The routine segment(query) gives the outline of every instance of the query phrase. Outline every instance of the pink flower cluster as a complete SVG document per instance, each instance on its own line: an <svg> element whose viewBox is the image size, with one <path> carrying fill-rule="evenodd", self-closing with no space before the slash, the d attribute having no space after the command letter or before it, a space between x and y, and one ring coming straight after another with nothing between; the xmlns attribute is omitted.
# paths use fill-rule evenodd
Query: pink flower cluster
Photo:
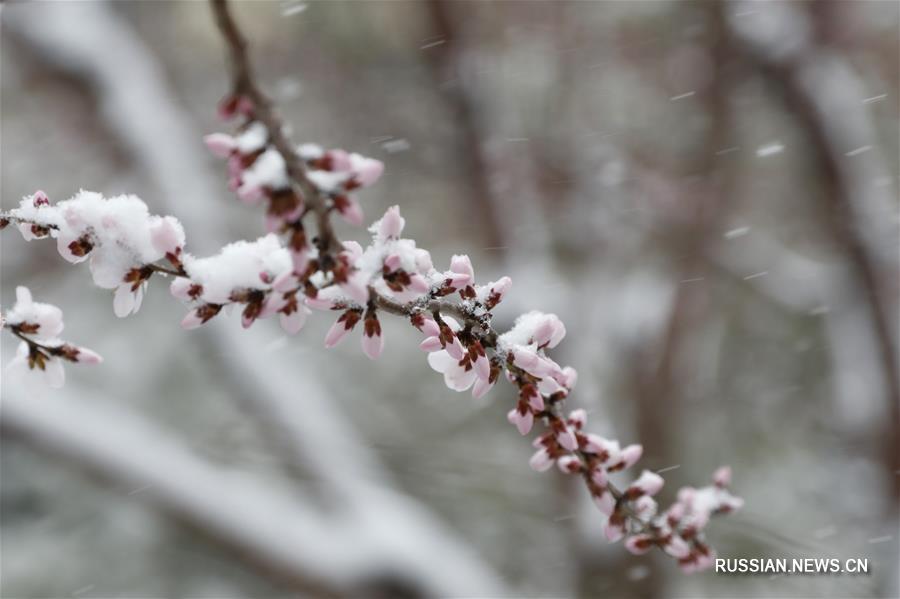
<svg viewBox="0 0 900 599"><path fill-rule="evenodd" d="M611 475L634 465L642 456L642 446L634 444L621 448L618 442L585 432L586 413L581 409L571 412L565 422L551 413L541 414L550 420L550 430L535 439L533 445L537 450L529 463L536 471L545 471L555 463L562 473L582 476L597 507L605 517L604 528L607 539L612 542L625 538L625 547L634 554L642 554L656 547L678 560L679 566L687 573L703 570L713 565L716 552L705 542L702 532L712 515L729 513L742 507L744 501L728 492L731 478L731 468L721 467L713 476L714 485L698 489L684 487L677 493L677 501L661 514L654 496L663 488L664 480L659 474L645 470L621 491L611 485ZM530 428L531 418L523 417L516 407L508 417L523 432Z"/></svg>
<svg viewBox="0 0 900 599"><path fill-rule="evenodd" d="M53 305L33 301L30 289L20 285L16 290L17 300L12 309L0 316L0 326L8 329L21 340L14 358L8 366L9 370L24 372L32 371L41 373L50 387L59 388L64 384L65 373L62 362L66 361L90 364L102 363L102 358L95 352L89 349L69 344L58 338L64 327L62 310Z"/></svg>
<svg viewBox="0 0 900 599"><path fill-rule="evenodd" d="M31 196L24 198L17 209L11 210L9 216L17 222L20 231L26 240L38 239L50 236L55 237L60 255L72 264L88 260L94 283L101 288L115 289L114 312L121 318L139 310L149 277L154 273L148 265L164 259L178 269L185 240L184 228L175 217L151 215L145 203L134 195L124 195L107 198L96 192L81 191L70 199L52 205L44 192L38 191Z"/></svg>
<svg viewBox="0 0 900 599"><path fill-rule="evenodd" d="M362 321L361 345L365 354L375 360L385 348L378 313L384 298L398 302L398 308L425 337L420 346L428 355L428 364L443 377L448 388L460 392L470 390L479 399L493 387L502 373L518 390L518 403L507 416L523 436L539 421L547 427L532 443L536 450L529 463L537 471L546 471L555 464L564 473L581 475L604 518L605 533L610 542L624 539L628 551L641 554L656 546L678 560L684 571L702 570L712 564L714 552L703 540L702 530L711 515L739 509L742 501L727 492L727 469L718 471L714 487L680 490L677 502L660 516L655 496L665 483L659 474L645 470L621 492L611 483L611 476L632 466L642 457L642 446L634 444L622 448L618 442L585 431L586 413L577 409L564 418L559 415L561 405L578 381L575 369L557 364L547 353L563 340L567 330L558 316L534 311L521 315L510 330L498 336L491 327L492 310L501 302L513 283L508 276L482 286L476 283L472 261L465 255L452 256L448 271L438 272L433 266L429 253L401 236L406 222L394 206L370 228L372 243L364 249L354 242L346 242L330 268L314 249L306 249L305 271L298 268L286 275L291 282L287 294L304 288L309 305L342 311L326 336L325 347L334 347ZM352 171L365 168L365 159L339 150L323 151L318 146L304 145L298 151L308 169L306 175L348 221L356 223L335 199L348 188L371 182ZM458 296L455 308L462 319L447 314L447 304L433 306L436 300ZM380 162L372 174L381 174Z"/></svg>
<svg viewBox="0 0 900 599"><path fill-rule="evenodd" d="M293 190L283 157L270 143L266 127L261 123L253 120L249 115L245 115L245 121L234 136L221 133L212 134L205 137L206 145L215 156L227 159L229 189L236 192L239 198L249 205L258 205L265 200L267 204L266 224L269 231L276 231L298 221L303 211L303 203L300 194Z"/></svg>
<svg viewBox="0 0 900 599"><path fill-rule="evenodd" d="M335 212L354 225L362 224L362 212L351 192L374 183L382 175L382 162L338 149L326 151L309 143L290 152L275 142L250 102L233 96L222 105L226 116L243 118L235 135L213 134L204 139L215 155L227 159L230 186L248 205L266 203L268 234L254 241L238 241L203 259L184 252L185 234L176 218L151 215L145 204L135 196L105 197L85 190L53 207L42 191L24 199L18 208L0 217L0 227L14 221L26 239L56 237L59 251L70 262L88 260L96 285L115 290L114 309L119 317L137 311L149 279L155 272L173 276L169 291L191 306L181 325L190 330L237 306L244 327L277 314L283 329L293 335L301 330L313 308L340 313L323 340L327 349L336 346L361 323L361 351L377 360L385 346L380 319L386 314L405 317L424 337L420 345L431 368L441 374L448 389L482 398L504 376L517 390L517 401L507 418L523 436L540 426L530 466L544 472L555 464L563 473L580 475L603 516L604 533L611 542L623 539L629 552L642 553L655 546L678 560L684 571L708 568L715 554L702 537L710 516L740 509L742 501L729 493L730 470L718 470L711 487L679 490L677 501L661 514L654 498L665 482L658 474L646 470L620 491L611 478L639 462L643 447L635 444L625 446L585 430L586 412L577 409L564 417L563 406L579 378L572 367L559 365L549 354L566 336L566 327L556 315L533 311L520 315L510 330L501 334L492 327L493 312L511 289L510 277L478 285L472 263L467 255L453 255L446 270L435 269L430 253L403 235L406 222L395 205L370 227L368 245L335 239L328 217ZM26 289L20 287L18 301L3 324L23 341L17 363L49 373L52 384L62 384L61 360L99 362L99 355L55 339L62 328L61 312L53 306L34 303ZM308 212L317 216L318 237L308 240L303 221Z"/></svg>
<svg viewBox="0 0 900 599"><path fill-rule="evenodd" d="M271 232L291 232L299 238L292 245L298 253L305 241L301 220L305 208L302 193L293 186L284 157L273 144L266 125L254 119L254 108L252 102L244 96L230 96L222 102L219 113L224 120L239 118L241 122L235 135L216 133L205 136L204 140L210 151L217 157L227 159L229 187L247 204L256 205L264 201L267 205L266 229ZM303 144L296 151L306 164L305 178L321 194L328 197L332 207L345 221L360 227L364 219L363 211L351 191L371 185L379 179L384 169L380 161L338 149L326 151L316 144Z"/></svg>
<svg viewBox="0 0 900 599"><path fill-rule="evenodd" d="M305 161L307 168L306 177L322 194L329 197L334 208L345 221L355 226L361 226L364 221L364 212L350 191L372 185L381 177L384 167L382 162L356 153L349 153L340 149L324 150L316 144L304 144L297 149L298 155Z"/></svg>
<svg viewBox="0 0 900 599"><path fill-rule="evenodd" d="M643 530L629 537L625 543L626 549L635 554L642 554L654 547L660 547L677 559L683 571L690 573L707 569L715 563L716 551L704 541L703 531L711 516L730 513L743 507L743 500L731 494L728 489L731 481L731 471L729 467L721 467L713 475L713 484L699 489L684 487L678 491L676 501L666 510L657 516L656 503L649 503L644 510L636 509L643 523ZM640 479L625 492L625 497L630 497ZM660 488L663 482L659 479Z"/></svg>

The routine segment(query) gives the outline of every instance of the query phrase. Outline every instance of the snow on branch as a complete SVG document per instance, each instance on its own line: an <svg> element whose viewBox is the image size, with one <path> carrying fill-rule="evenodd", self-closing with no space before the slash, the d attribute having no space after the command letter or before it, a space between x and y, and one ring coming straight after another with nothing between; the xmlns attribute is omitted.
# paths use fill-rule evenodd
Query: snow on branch
<svg viewBox="0 0 900 599"><path fill-rule="evenodd" d="M173 277L169 291L190 306L181 326L188 329L199 327L226 310L240 309L244 328L276 314L287 333L298 334L313 309L339 313L325 340L325 347L333 347L359 326L361 350L372 360L380 356L384 347L380 318L391 315L406 318L423 336L422 346L430 366L442 375L449 389L482 397L503 377L517 389L518 400L507 417L523 436L540 426L530 466L540 472L556 465L561 472L580 477L600 510L608 540L624 539L627 550L639 554L656 547L673 556L688 573L711 566L715 554L702 534L710 516L740 509L743 501L729 493L730 469L717 470L712 485L700 489L684 488L669 509L661 510L653 498L663 486L663 477L648 471L620 488L610 478L636 464L642 453L641 445L626 445L587 432L584 410L565 411L564 405L578 378L574 368L556 363L548 353L566 337L566 327L556 315L532 311L519 317L510 331L498 332L492 324L493 312L512 288L510 277L479 285L469 256L455 255L446 269L435 268L429 252L403 236L405 221L396 205L371 226L369 245L337 239L331 220L335 214L354 226L363 223L363 210L355 194L378 180L385 166L379 161L339 149L326 150L314 144L293 145L272 105L255 82L245 43L223 0L212 1L214 15L230 51L234 87L219 106L220 117L236 122L235 132L210 134L204 139L211 152L226 161L229 186L245 204L265 207L267 235L254 241L236 241L208 258L187 253L184 229L175 217L153 215L135 195L106 198L85 190L53 206L41 191L23 200L20 207L0 216L0 226L14 222L27 240L54 237L59 251L70 262L88 261L95 284L114 290L114 311L121 318L137 311L148 283L155 273Z"/></svg>

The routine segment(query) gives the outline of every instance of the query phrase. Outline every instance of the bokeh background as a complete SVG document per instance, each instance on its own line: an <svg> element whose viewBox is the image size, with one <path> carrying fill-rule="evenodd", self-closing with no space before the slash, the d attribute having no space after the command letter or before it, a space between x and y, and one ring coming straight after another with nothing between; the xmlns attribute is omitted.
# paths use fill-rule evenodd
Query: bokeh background
<svg viewBox="0 0 900 599"><path fill-rule="evenodd" d="M243 332L236 318L216 318L206 329L185 334L177 325L185 310L157 280L136 317L115 319L110 293L93 287L85 266L72 267L58 257L53 243L24 242L13 228L2 235L2 304L11 305L17 283L65 309L67 336L107 357L101 367L68 367L68 386L51 394L3 378L0 596L12 598L86 597L495 596L594 597L897 597L900 406L897 353L898 243L898 4L894 2L238 2L236 8L263 85L278 103L297 140L350 149L384 160L386 176L360 197L370 221L400 203L410 232L442 268L454 252L472 255L479 281L510 274L514 290L496 314L502 329L527 308L557 312L570 332L554 356L581 373L572 403L588 410L594 431L646 445L644 466L667 471L666 499L681 485L704 485L715 466L731 464L747 509L710 527L709 538L724 557L859 557L871 560L868 576L684 576L661 554L635 558L603 540L599 519L577 482L528 469L529 445L504 421L513 391L499 386L481 402L449 391L425 363L415 332L401 322L385 322L387 349L377 364L367 361L354 340L328 352L321 347L331 316L317 313L298 338L286 338L272 321ZM2 208L40 187L56 202L81 189L138 194L158 213L177 215L187 227L189 251L205 256L231 240L260 236L263 217L227 192L222 163L207 155L200 136L221 129L214 107L228 87L223 45L202 2L89 2L5 3L2 7ZM341 226L341 236L363 240L363 232ZM3 338L3 361L16 345Z"/></svg>

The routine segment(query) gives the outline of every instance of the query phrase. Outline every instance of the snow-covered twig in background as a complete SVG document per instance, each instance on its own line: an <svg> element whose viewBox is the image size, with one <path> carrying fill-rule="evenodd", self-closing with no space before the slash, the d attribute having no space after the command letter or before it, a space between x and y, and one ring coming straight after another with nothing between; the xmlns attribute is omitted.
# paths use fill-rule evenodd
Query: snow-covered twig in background
<svg viewBox="0 0 900 599"><path fill-rule="evenodd" d="M424 596L472 596L483 591L500 597L505 591L479 570L465 567L474 560L457 551L447 553L448 562L436 563L431 557L445 547L434 535L413 548L382 532L385 519L375 523L360 513L323 513L312 508L306 500L260 477L210 463L158 426L136 416L94 390L87 393L76 386L73 393L64 398L49 397L41 401L13 392L0 401L0 432L7 438L28 440L34 447L118 486L141 491L141 496L166 514L241 559L253 569L291 589L291 596L335 597L364 596L379 584L384 572L402 572ZM419 525L428 520L415 508L409 510L410 525ZM369 492L366 499L382 508L386 497ZM457 572L467 572L470 576L454 577Z"/></svg>
<svg viewBox="0 0 900 599"><path fill-rule="evenodd" d="M838 45L827 40L833 8L819 4L809 14L791 4L774 4L750 19L730 18L731 33L739 43L747 62L770 83L811 140L812 154L831 190L819 196L831 215L829 221L833 235L853 269L862 304L866 306L883 385L883 395L887 410L881 435L885 439L883 461L895 498L900 498L900 424L900 368L898 364L896 306L898 288L896 242L896 215L893 193L890 186L874 185L873 181L889 171L879 154L878 136L867 106L861 101L866 95L864 84L851 65L832 46ZM826 44L817 43L814 33L817 18L820 36L825 36ZM861 148L867 150L858 156L855 151ZM898 512L894 500L891 513ZM730 14L740 14L742 10L733 10ZM733 2L739 9L743 3Z"/></svg>
<svg viewBox="0 0 900 599"><path fill-rule="evenodd" d="M313 144L293 146L268 100L254 82L244 41L222 0L212 2L217 21L231 52L235 88L219 107L222 117L239 120L236 133L206 136L210 151L228 160L229 185L245 203L266 205L268 235L252 242L240 241L227 246L214 256L201 259L185 252L185 232L176 218L151 215L145 204L134 196L105 197L84 191L54 206L41 193L24 199L19 207L0 217L16 223L26 239L55 236L60 253L72 263L89 259L95 284L116 289L114 305L118 317L136 312L148 281L156 272L174 276L171 293L192 305L182 325L191 329L208 322L228 306L241 306L243 326L278 313L283 328L292 335L301 329L311 308L341 312L324 343L332 348L362 321L361 348L370 359L378 358L384 347L379 315L401 315L426 336L422 344L432 368L443 374L448 388L484 396L502 375L518 389L519 400L507 417L524 436L538 423L546 429L536 440L531 466L541 472L556 464L563 473L580 475L604 516L607 537L613 542L625 537L628 550L641 554L655 545L677 559L686 572L711 566L714 553L701 534L710 516L739 509L742 502L727 491L731 471L719 470L711 487L680 490L677 502L660 515L654 497L664 483L660 475L646 471L621 491L609 476L634 465L643 451L639 444L621 448L618 443L583 431L587 415L580 409L565 415L562 405L578 379L574 370L554 362L546 352L560 344L567 331L557 316L533 311L520 316L511 330L501 334L492 327L492 312L512 286L508 276L482 286L476 284L473 266L467 255L454 256L447 270L435 270L428 252L402 235L405 222L396 206L370 227L370 245L339 241L330 222L334 212L355 226L363 222L362 209L351 193L376 182L384 167L379 161L336 149L327 151ZM304 222L310 215L317 227L311 239Z"/></svg>

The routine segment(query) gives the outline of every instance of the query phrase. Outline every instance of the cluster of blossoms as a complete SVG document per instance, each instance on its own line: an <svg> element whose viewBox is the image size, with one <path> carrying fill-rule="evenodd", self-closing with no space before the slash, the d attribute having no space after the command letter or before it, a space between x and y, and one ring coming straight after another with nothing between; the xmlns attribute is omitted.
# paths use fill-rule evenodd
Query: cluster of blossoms
<svg viewBox="0 0 900 599"><path fill-rule="evenodd" d="M180 258L185 240L184 229L175 217L151 215L145 203L134 195L122 195L107 199L95 192L81 191L72 198L52 206L45 192L38 191L20 202L20 206L0 221L0 226L5 227L11 221L15 222L26 241L54 236L60 254L69 262L76 263L88 260L94 284L105 289L115 289L114 310L117 316L123 317L138 311L151 274L166 267L152 266L163 259L177 269L181 268Z"/></svg>
<svg viewBox="0 0 900 599"><path fill-rule="evenodd" d="M269 232L290 233L290 247L302 262L306 239L302 219L306 208L303 195L292 183L288 166L282 154L273 144L268 128L254 117L254 105L248 98L239 94L228 96L220 105L219 116L225 120L239 119L240 123L234 135L215 133L203 138L207 146L216 157L227 159L228 185L248 205L266 204L266 227ZM364 219L363 211L351 192L356 189L371 185L379 179L384 169L380 161L338 149L326 151L314 144L306 144L297 148L297 155L304 160L307 167L306 179L322 197L327 197L331 206L344 220L356 226L362 226Z"/></svg>
<svg viewBox="0 0 900 599"><path fill-rule="evenodd" d="M334 347L362 321L361 348L369 358L376 359L385 347L378 313L403 314L424 336L421 346L431 367L443 375L447 388L482 398L503 375L518 390L518 400L507 418L524 436L539 422L547 429L535 438L530 466L543 472L555 465L564 473L581 475L603 517L606 537L613 542L624 538L627 549L640 554L655 546L677 559L686 572L711 566L715 552L704 542L702 532L711 515L737 510L742 502L727 491L730 473L726 468L715 473L715 485L701 489L682 488L675 503L661 514L653 497L664 484L659 474L646 471L621 491L610 482L611 475L635 465L643 453L640 444L620 447L619 443L585 431L586 413L578 409L562 417L561 406L578 381L574 368L560 365L547 354L565 338L566 328L556 315L532 311L519 316L510 330L499 335L491 326L492 313L512 287L509 276L483 285L476 284L473 265L466 255L453 256L446 271L435 270L429 253L402 235L406 222L395 205L370 227L371 239L366 248L350 240L333 256L325 245L304 244L299 251L291 245L293 233L282 228L257 240L231 243L214 256L199 259L184 250L184 230L175 218L151 215L143 202L134 196L105 197L85 191L53 206L42 191L28 197L0 221L1 226L15 221L26 240L55 236L60 254L73 263L89 259L93 278L100 287L115 289L114 310L120 317L136 311L145 287L154 272L173 276L170 293L192 305L181 326L190 329L202 325L231 305L242 306L242 324L249 328L256 320L279 314L281 325L290 335L299 332L313 308L341 313L325 337L325 347ZM56 338L62 328L61 313L56 307L32 302L27 289L19 288L17 305L7 314L3 325L24 339L14 364L46 371L52 385L62 384L61 359L91 363L100 361L95 352L65 344Z"/></svg>
<svg viewBox="0 0 900 599"><path fill-rule="evenodd" d="M562 406L578 380L574 368L559 365L547 354L565 338L566 328L557 316L534 311L521 315L510 330L501 334L492 327L493 312L512 287L509 276L479 286L469 256L453 255L446 270L437 270L428 251L402 236L406 222L395 205L371 226L368 246L336 239L329 220L333 212L352 225L362 225L363 211L351 192L375 183L384 171L380 161L338 149L326 150L312 144L291 147L264 98L243 79L219 108L222 118L239 120L234 134L214 133L204 140L214 155L227 160L228 184L247 205L265 204L267 235L256 240L232 243L212 257L198 258L185 251L185 232L175 217L151 215L145 204L133 195L108 198L85 190L54 206L41 191L24 199L18 208L0 216L0 228L14 222L27 240L53 237L62 256L73 263L88 260L95 284L115 291L114 310L119 317L136 312L151 276L158 273L173 277L170 293L191 306L181 325L192 330L237 305L244 327L277 314L283 329L291 335L300 331L312 309L339 313L323 343L333 348L362 322L361 348L370 359L377 359L385 348L380 319L385 313L406 318L424 337L420 346L428 355L426 360L452 390L483 397L503 375L517 389L518 401L507 417L523 436L542 425L530 464L538 472L556 465L563 473L580 475L603 516L606 537L613 542L624 538L627 549L639 554L655 546L677 559L686 572L710 567L714 554L701 535L710 516L739 509L742 501L727 491L731 472L720 468L711 487L681 490L675 503L661 514L653 497L664 484L659 474L646 471L620 491L610 476L634 465L642 455L641 445L626 446L585 431L586 413L578 409L564 416ZM21 363L53 374L53 383L63 382L56 358L87 362L99 362L97 354L55 340L62 327L59 309L32 302L26 289L20 288L17 306L7 314L3 325L23 340ZM317 235L310 239L303 223L308 214L316 219Z"/></svg>
<svg viewBox="0 0 900 599"><path fill-rule="evenodd" d="M678 491L677 500L666 510L657 516L657 506L650 497L662 486L662 480L657 474L646 472L625 491L624 498L628 500L633 496L638 497L634 502L633 511L642 528L626 539L625 546L630 552L640 555L655 547L661 547L668 553L678 559L680 567L688 573L704 570L715 564L716 551L704 541L703 531L711 516L730 513L743 507L743 500L728 491L731 480L731 471L729 467L721 467L712 475L713 484L699 489L684 487ZM621 514L618 518L624 522L618 527L621 534L626 534L625 515Z"/></svg>
<svg viewBox="0 0 900 599"><path fill-rule="evenodd" d="M33 301L30 289L19 285L16 290L16 302L12 309L0 315L0 327L9 330L13 335L21 340L14 358L8 366L12 371L34 371L44 373L48 385L55 388L63 387L65 374L62 362L66 361L89 364L97 364L102 362L102 357L92 350L67 343L59 338L64 326L62 311L57 306Z"/></svg>

